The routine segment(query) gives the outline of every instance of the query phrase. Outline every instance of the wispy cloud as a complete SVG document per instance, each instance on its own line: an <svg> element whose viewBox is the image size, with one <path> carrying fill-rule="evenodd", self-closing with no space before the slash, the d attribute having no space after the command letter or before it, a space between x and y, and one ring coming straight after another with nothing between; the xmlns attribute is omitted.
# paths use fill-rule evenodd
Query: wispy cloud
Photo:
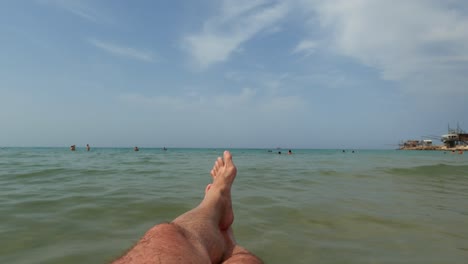
<svg viewBox="0 0 468 264"><path fill-rule="evenodd" d="M113 43L105 42L95 39L88 39L88 42L96 47L105 51L111 54L122 57L139 60L141 61L152 62L154 61L154 56L151 52L147 51L143 51L128 47L126 47L119 45Z"/></svg>
<svg viewBox="0 0 468 264"><path fill-rule="evenodd" d="M227 111L234 115L239 115L238 111L242 112L240 116L247 112L251 114L258 112L266 113L272 116L281 113L293 113L302 109L307 105L302 97L286 95L282 96L278 95L261 95L257 93L257 89L249 88L243 88L237 93L209 95L198 95L160 96L145 96L141 94L123 94L117 97L118 101L129 105L167 112L179 112L183 114L190 113L215 113Z"/></svg>
<svg viewBox="0 0 468 264"><path fill-rule="evenodd" d="M37 2L56 6L63 9L83 19L93 22L98 22L103 21L107 19L95 9L91 7L91 5L85 1L81 0L37 0Z"/></svg>
<svg viewBox="0 0 468 264"><path fill-rule="evenodd" d="M204 24L202 30L198 33L188 35L183 38L183 45L196 62L201 68L205 68L213 64L225 61L230 57L233 52L239 49L240 45L252 38L259 33L270 28L276 28L275 24L287 14L289 7L286 3L269 3L263 0L244 0L240 1L228 0L224 0L219 15L208 20Z"/></svg>
<svg viewBox="0 0 468 264"><path fill-rule="evenodd" d="M443 2L431 0L397 1L390 2L385 0L330 0L326 1L306 0L300 0L301 8L309 10L311 19L318 19L321 28L326 34L325 40L333 50L342 55L351 57L364 64L379 70L383 79L400 82L406 90L418 92L427 91L433 93L447 93L447 91L467 93L468 89L460 84L468 82L468 64L466 60L468 53L468 15L461 10L466 9L468 5L462 1L451 1ZM318 28L310 27L311 32L316 32ZM458 5L465 7L460 9L452 8Z"/></svg>
<svg viewBox="0 0 468 264"><path fill-rule="evenodd" d="M315 51L318 45L317 42L310 40L303 40L296 46L292 52L294 54L304 54L305 56L309 56L316 52Z"/></svg>

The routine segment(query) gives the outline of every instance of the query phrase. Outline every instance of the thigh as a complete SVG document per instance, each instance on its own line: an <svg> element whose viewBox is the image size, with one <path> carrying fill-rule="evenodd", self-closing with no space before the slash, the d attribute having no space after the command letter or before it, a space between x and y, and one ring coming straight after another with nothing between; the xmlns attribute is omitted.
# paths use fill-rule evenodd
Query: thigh
<svg viewBox="0 0 468 264"><path fill-rule="evenodd" d="M198 242L193 240L179 227L173 224L160 224L150 229L140 240L137 244L122 257L115 262L115 264L132 263L132 264L147 263L211 263L210 259L205 249Z"/></svg>

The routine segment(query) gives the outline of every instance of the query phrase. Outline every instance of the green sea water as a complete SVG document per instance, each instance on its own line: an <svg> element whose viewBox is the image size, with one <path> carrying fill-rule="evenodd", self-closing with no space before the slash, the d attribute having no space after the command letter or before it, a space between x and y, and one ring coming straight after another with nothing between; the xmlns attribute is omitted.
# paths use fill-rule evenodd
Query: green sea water
<svg viewBox="0 0 468 264"><path fill-rule="evenodd" d="M234 230L238 242L269 263L468 263L468 152L462 155L440 152L382 150L356 150L354 154L349 150L344 153L340 150L293 150L294 155L277 154L276 150L232 149L234 160L239 170L232 192L235 215ZM87 152L81 147L74 153L65 148L0 148L0 263L108 263L125 252L153 225L170 220L198 205L204 194L204 188L210 181L209 172L217 156L222 154L222 149L143 149L136 153L130 148L94 148Z"/></svg>

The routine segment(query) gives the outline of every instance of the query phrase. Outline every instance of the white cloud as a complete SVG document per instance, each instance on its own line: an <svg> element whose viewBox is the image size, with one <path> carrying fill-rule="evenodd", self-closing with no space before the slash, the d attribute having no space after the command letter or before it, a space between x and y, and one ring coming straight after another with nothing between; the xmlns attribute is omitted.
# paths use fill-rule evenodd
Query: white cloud
<svg viewBox="0 0 468 264"><path fill-rule="evenodd" d="M328 33L328 40L335 51L343 55L351 57L366 65L376 68L381 71L383 79L401 82L406 89L417 92L426 91L444 93L448 91L467 93L468 89L461 84L468 82L468 60L468 15L454 8L455 5L467 5L460 1L449 1L445 2L430 0L396 1L376 0L331 0L325 1L303 0L298 2L304 8L309 8L311 17L317 16L323 31Z"/></svg>
<svg viewBox="0 0 468 264"><path fill-rule="evenodd" d="M198 113L221 113L227 111L242 115L248 112L249 114L262 113L273 116L280 112L285 113L292 113L304 108L306 104L302 98L297 96L286 96L272 95L262 96L258 95L257 90L250 88L243 88L239 93L207 95L200 95L196 94L173 96L145 96L141 94L123 94L118 97L118 101L125 104L130 105L136 108L142 107L148 110L161 111L165 113L181 113L185 115L185 113L197 114Z"/></svg>
<svg viewBox="0 0 468 264"><path fill-rule="evenodd" d="M119 56L148 62L152 62L154 61L154 57L152 53L148 51L143 51L128 47L126 47L107 42L105 42L95 39L88 39L89 43L111 54Z"/></svg>
<svg viewBox="0 0 468 264"><path fill-rule="evenodd" d="M303 40L295 47L292 53L295 54L303 53L305 56L309 56L316 52L315 51L318 45L317 42L310 40Z"/></svg>
<svg viewBox="0 0 468 264"><path fill-rule="evenodd" d="M217 19L219 19L228 22L232 20L242 16L247 13L253 11L255 12L255 9L260 7L263 5L267 4L267 0L223 0L221 4L221 12L222 16Z"/></svg>
<svg viewBox="0 0 468 264"><path fill-rule="evenodd" d="M243 88L239 94L223 95L218 95L213 97L213 102L214 102L216 106L225 108L227 107L229 108L234 107L243 107L247 106L252 105L256 95L256 91L253 89L247 88Z"/></svg>
<svg viewBox="0 0 468 264"><path fill-rule="evenodd" d="M184 97L161 96L149 97L139 94L135 93L129 94L123 94L117 97L119 101L130 105L138 107L151 108L157 107L158 108L165 109L180 110L188 106L189 102Z"/></svg>
<svg viewBox="0 0 468 264"><path fill-rule="evenodd" d="M86 20L93 22L97 22L102 20L103 16L94 9L89 6L85 1L75 0L37 0L38 2L53 5L63 9L69 12Z"/></svg>
<svg viewBox="0 0 468 264"><path fill-rule="evenodd" d="M166 112L177 112L181 111L188 112L195 112L207 109L229 108L234 107L245 106L249 104L255 95L255 91L251 89L244 89L238 94L220 94L212 96L203 96L192 92L188 95L166 96L146 96L139 94L123 94L118 97L119 101L130 104L130 105L139 106L149 109L158 110L163 110Z"/></svg>
<svg viewBox="0 0 468 264"><path fill-rule="evenodd" d="M224 0L219 15L206 21L201 32L195 34L191 34L183 38L183 45L201 68L207 67L215 63L226 61L233 52L239 49L240 45L252 38L259 33L272 27L276 29L275 24L287 14L288 10L288 5L284 3L267 4L266 1L260 0L249 1L245 0L240 1Z"/></svg>
<svg viewBox="0 0 468 264"><path fill-rule="evenodd" d="M304 109L306 106L306 104L302 98L298 96L285 96L281 97L277 96L272 98L266 103L260 105L259 108L262 112L272 113L273 112L287 112L294 111L298 109Z"/></svg>

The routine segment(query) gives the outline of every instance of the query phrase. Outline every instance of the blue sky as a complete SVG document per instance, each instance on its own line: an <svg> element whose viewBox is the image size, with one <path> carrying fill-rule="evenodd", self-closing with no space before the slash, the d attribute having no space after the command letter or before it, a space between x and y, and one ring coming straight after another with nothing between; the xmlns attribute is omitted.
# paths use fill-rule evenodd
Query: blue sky
<svg viewBox="0 0 468 264"><path fill-rule="evenodd" d="M152 1L14 0L0 2L0 146L83 146L88 143L92 146L188 147L317 148L394 148L400 140L440 135L446 132L448 124L468 129L468 1L402 0L294 0L284 1L250 0Z"/></svg>

